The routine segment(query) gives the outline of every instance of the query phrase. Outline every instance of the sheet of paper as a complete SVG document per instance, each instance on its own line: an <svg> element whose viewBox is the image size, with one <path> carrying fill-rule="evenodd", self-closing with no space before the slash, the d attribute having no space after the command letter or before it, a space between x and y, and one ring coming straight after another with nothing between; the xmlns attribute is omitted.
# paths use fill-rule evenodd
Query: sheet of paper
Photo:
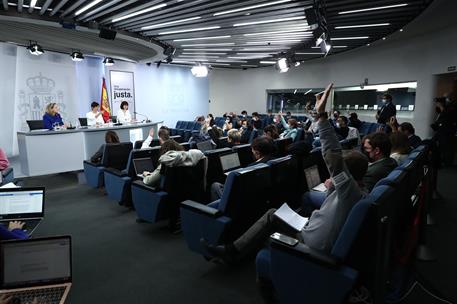
<svg viewBox="0 0 457 304"><path fill-rule="evenodd" d="M288 206L285 202L275 213L276 216L295 230L297 231L301 231L308 221L308 218L302 217Z"/></svg>
<svg viewBox="0 0 457 304"><path fill-rule="evenodd" d="M16 185L12 182L9 183L4 185L0 187L1 188L6 188L4 189L11 188L18 188L20 187Z"/></svg>
<svg viewBox="0 0 457 304"><path fill-rule="evenodd" d="M326 192L327 190L327 188L326 188L324 183L322 183L312 188L312 190L322 192Z"/></svg>

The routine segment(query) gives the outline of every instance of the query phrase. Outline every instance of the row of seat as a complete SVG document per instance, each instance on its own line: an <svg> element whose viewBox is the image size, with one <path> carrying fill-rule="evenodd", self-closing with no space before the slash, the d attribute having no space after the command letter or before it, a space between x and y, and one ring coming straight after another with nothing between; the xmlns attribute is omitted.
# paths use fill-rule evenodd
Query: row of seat
<svg viewBox="0 0 457 304"><path fill-rule="evenodd" d="M199 122L193 121L177 121L175 128L171 128L170 131L170 135L174 136L179 135L182 139L185 143L186 142L191 138L193 134L198 133L199 133L202 127L202 126Z"/></svg>
<svg viewBox="0 0 457 304"><path fill-rule="evenodd" d="M363 284L372 291L374 303L384 303L387 283L391 278L394 266L405 265L411 258L417 243L419 231L417 226L423 216L424 205L429 198L426 194L429 189L428 150L428 146L421 146L410 154L408 160L379 182L367 197L359 201L352 209L329 255L316 251L303 244L292 247L272 239L270 247L259 252L256 259L257 273L260 278L273 284L281 303L295 303L301 299L310 303L343 303L356 284Z"/></svg>

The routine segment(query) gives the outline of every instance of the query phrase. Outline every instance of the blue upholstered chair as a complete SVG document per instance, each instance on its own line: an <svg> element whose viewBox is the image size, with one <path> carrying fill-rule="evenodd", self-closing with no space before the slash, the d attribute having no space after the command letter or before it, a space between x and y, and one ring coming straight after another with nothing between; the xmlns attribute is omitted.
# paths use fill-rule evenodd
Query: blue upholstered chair
<svg viewBox="0 0 457 304"><path fill-rule="evenodd" d="M292 143L292 139L290 138L283 138L281 139L275 139L274 141L277 149L276 152L276 156L278 157L282 157L287 155L287 147Z"/></svg>
<svg viewBox="0 0 457 304"><path fill-rule="evenodd" d="M2 176L2 182L0 185L6 184L14 181L14 170L12 167L8 167L1 171L0 173Z"/></svg>
<svg viewBox="0 0 457 304"><path fill-rule="evenodd" d="M273 207L280 207L286 201L291 207L299 207L301 192L298 184L300 180L298 177L299 172L297 168L298 159L289 155L284 157L271 160L267 162L271 169L271 180L272 185L270 193L270 202Z"/></svg>
<svg viewBox="0 0 457 304"><path fill-rule="evenodd" d="M148 186L139 180L132 183L132 199L138 218L146 222L155 223L169 218L178 214L179 210L179 203L185 200L189 199L198 201L202 201L204 197L205 173L205 167L206 159L202 159L195 167L163 167L161 173L162 177L160 186L156 188Z"/></svg>
<svg viewBox="0 0 457 304"><path fill-rule="evenodd" d="M120 170L113 168L106 168L104 171L104 177L105 187L108 197L120 204L128 206L132 204L131 193L131 182L137 178L134 166L133 160L141 158L150 158L152 163L152 159L158 159L160 147L151 148L140 150L133 150L131 151L128 159L126 169Z"/></svg>
<svg viewBox="0 0 457 304"><path fill-rule="evenodd" d="M235 146L232 148L233 151L238 153L239 158L241 166L244 167L245 167L254 162L254 158L251 149L251 145L249 144L245 144L241 145Z"/></svg>
<svg viewBox="0 0 457 304"><path fill-rule="evenodd" d="M256 164L258 165L232 171L228 176L225 184L222 198L206 206L193 201L186 201L181 204L181 223L184 237L189 248L193 251L207 257L212 257L201 244L199 239L203 238L212 244L220 244L229 242L234 240L247 230L256 220L262 216L269 207L267 200L269 191L271 187L270 168L267 164Z"/></svg>
<svg viewBox="0 0 457 304"><path fill-rule="evenodd" d="M360 272L352 266L348 261L355 248L358 247L360 233L363 231L370 209L376 207L371 199L367 198L359 201L352 209L330 253L326 254L315 250L302 243L298 244L294 247L272 240L270 248L263 249L258 254L256 260L256 268L259 279L272 282L280 302L285 304L292 303L343 303L355 284Z"/></svg>
<svg viewBox="0 0 457 304"><path fill-rule="evenodd" d="M101 163L95 163L88 161L84 161L83 165L85 177L88 185L94 188L98 188L104 185L104 177L103 173L105 168L109 167L114 168L119 170L123 170L126 166L131 149L132 151L133 145L130 141L126 143L106 144L105 143L103 155Z"/></svg>
<svg viewBox="0 0 457 304"><path fill-rule="evenodd" d="M220 156L234 152L229 148L220 148L222 149L209 150L205 152L205 156L207 157L208 161L208 165L206 177L207 183L209 186L215 182L223 183L225 181L226 177L223 171L222 166L220 160Z"/></svg>

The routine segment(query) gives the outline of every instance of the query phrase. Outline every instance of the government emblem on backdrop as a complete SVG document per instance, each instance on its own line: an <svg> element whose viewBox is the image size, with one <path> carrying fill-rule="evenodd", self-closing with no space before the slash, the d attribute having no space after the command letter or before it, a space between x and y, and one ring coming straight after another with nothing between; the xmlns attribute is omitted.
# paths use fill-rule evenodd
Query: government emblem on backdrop
<svg viewBox="0 0 457 304"><path fill-rule="evenodd" d="M55 80L46 77L41 74L26 79L27 91L23 90L19 90L19 103L18 107L20 120L26 126L26 120L42 120L47 105L53 102L58 104L61 116L65 119L66 117L66 107L64 103L64 95L62 91L55 91Z"/></svg>

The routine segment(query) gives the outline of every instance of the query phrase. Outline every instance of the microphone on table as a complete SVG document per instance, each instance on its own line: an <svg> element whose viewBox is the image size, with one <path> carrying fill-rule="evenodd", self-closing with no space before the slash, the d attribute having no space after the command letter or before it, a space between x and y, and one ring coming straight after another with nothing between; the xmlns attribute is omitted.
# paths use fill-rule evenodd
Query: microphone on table
<svg viewBox="0 0 457 304"><path fill-rule="evenodd" d="M148 116L145 115L137 112L135 110L134 114L137 115L139 115L146 118L145 122L148 123L150 123L151 122L148 117Z"/></svg>

